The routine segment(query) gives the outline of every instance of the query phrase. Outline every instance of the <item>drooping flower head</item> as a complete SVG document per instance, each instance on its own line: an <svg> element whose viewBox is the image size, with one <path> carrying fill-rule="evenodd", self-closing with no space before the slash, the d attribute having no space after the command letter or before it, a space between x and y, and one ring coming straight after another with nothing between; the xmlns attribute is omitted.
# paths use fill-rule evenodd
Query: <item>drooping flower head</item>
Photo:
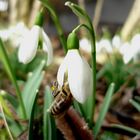
<svg viewBox="0 0 140 140"><path fill-rule="evenodd" d="M20 62L26 64L32 61L36 54L38 47L39 42L41 41L42 43L42 47L43 51L47 53L48 57L47 61L47 65L50 65L52 61L53 57L53 53L51 41L50 40L46 33L44 31L42 27L43 25L43 13L41 12L39 12L36 18L36 19L35 23L31 29L28 33L28 34L25 35L22 40L21 43L18 53L18 57Z"/></svg>
<svg viewBox="0 0 140 140"><path fill-rule="evenodd" d="M64 80L65 76L67 78L66 80L68 81L70 90L73 96L78 102L83 103L84 103L87 98L92 92L92 71L89 65L84 58L80 55L79 48L79 41L76 35L72 32L69 36L67 42L68 51L62 63L59 68L57 76L57 80L60 86L64 86L63 85L65 81Z"/></svg>

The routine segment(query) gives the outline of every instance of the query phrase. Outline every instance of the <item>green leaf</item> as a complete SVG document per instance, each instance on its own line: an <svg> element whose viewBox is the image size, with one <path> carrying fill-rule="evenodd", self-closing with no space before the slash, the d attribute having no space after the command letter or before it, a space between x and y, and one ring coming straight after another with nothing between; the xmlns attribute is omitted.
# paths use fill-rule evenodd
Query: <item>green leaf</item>
<svg viewBox="0 0 140 140"><path fill-rule="evenodd" d="M140 113L140 103L139 103L132 99L130 99L129 101Z"/></svg>
<svg viewBox="0 0 140 140"><path fill-rule="evenodd" d="M35 107L36 105L37 95L36 93L35 101L34 99L33 105L31 109L31 115L29 121L29 129L28 136L28 140L33 140L34 139L33 136L33 128L34 114Z"/></svg>
<svg viewBox="0 0 140 140"><path fill-rule="evenodd" d="M13 118L13 116L6 101L3 99L3 96L1 96L2 92L0 90L0 104L1 104L6 115L12 118Z"/></svg>
<svg viewBox="0 0 140 140"><path fill-rule="evenodd" d="M140 102L140 96L135 96L134 98L136 99L134 100L138 100L136 101Z"/></svg>
<svg viewBox="0 0 140 140"><path fill-rule="evenodd" d="M26 83L22 93L22 97L24 102L27 116L28 120L30 118L34 102L36 97L37 91L40 85L43 78L44 73L42 72L42 68L43 69L45 65L45 61L42 61L40 65L37 68L32 74L31 77L29 77L28 81Z"/></svg>
<svg viewBox="0 0 140 140"><path fill-rule="evenodd" d="M138 135L140 135L140 131L133 128L130 128L130 127L117 124L111 124L111 127L114 128L118 128L132 133Z"/></svg>
<svg viewBox="0 0 140 140"><path fill-rule="evenodd" d="M83 110L83 106L75 100L73 101L73 105L77 112L79 112L81 116L83 116L85 119L86 115Z"/></svg>
<svg viewBox="0 0 140 140"><path fill-rule="evenodd" d="M102 124L105 116L108 110L112 95L114 93L114 89L115 85L114 83L111 83L107 91L105 98L101 107L101 109L97 120L93 131L94 131L94 135L96 139L97 134L98 134Z"/></svg>
<svg viewBox="0 0 140 140"><path fill-rule="evenodd" d="M11 132L8 124L3 110L3 107L0 101L0 109L2 116L2 117L4 121L7 132L9 136L10 140L14 140Z"/></svg>
<svg viewBox="0 0 140 140"><path fill-rule="evenodd" d="M53 7L48 0L39 0L43 3L44 7L46 7L47 8L51 15L52 20L53 20L58 33L60 40L61 43L66 54L67 50L67 47L66 40L62 27L57 14L56 13Z"/></svg>
<svg viewBox="0 0 140 140"><path fill-rule="evenodd" d="M85 103L80 106L82 106L83 114L86 114L84 115L85 117L86 122L90 125L88 126L92 127L93 125L93 123L90 122L91 117L92 118L92 122L93 122L93 111L92 113L93 107L92 108L93 104L93 101L91 96L93 95L91 95L86 101Z"/></svg>
<svg viewBox="0 0 140 140"><path fill-rule="evenodd" d="M26 114L24 105L21 95L18 85L16 81L15 74L14 72L11 64L6 51L3 43L0 37L0 58L5 68L7 73L11 80L16 90L16 93L20 104L20 108L22 112L23 117L26 118Z"/></svg>
<svg viewBox="0 0 140 140"><path fill-rule="evenodd" d="M56 140L56 128L55 121L54 119L48 111L49 108L53 100L52 92L48 86L47 86L45 91L44 104L44 116L43 120L44 120L43 126L43 130L44 140Z"/></svg>
<svg viewBox="0 0 140 140"><path fill-rule="evenodd" d="M18 106L18 103L16 98L12 95L6 92L7 91L0 90L0 97L1 95L3 99L8 101L14 108L16 110Z"/></svg>
<svg viewBox="0 0 140 140"><path fill-rule="evenodd" d="M119 139L118 135L112 132L109 132L107 131L105 132L101 135L100 140L118 140Z"/></svg>
<svg viewBox="0 0 140 140"><path fill-rule="evenodd" d="M25 129L25 127L20 125L18 122L12 119L6 115L5 115L8 125L14 137L18 137ZM2 114L0 112L0 118L2 118Z"/></svg>

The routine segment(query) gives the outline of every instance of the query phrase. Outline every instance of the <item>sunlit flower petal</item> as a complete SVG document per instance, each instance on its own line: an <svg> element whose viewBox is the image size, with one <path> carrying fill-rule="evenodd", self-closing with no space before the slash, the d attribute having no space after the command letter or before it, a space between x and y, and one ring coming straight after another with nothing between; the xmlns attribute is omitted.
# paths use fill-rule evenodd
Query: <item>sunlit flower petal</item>
<svg viewBox="0 0 140 140"><path fill-rule="evenodd" d="M31 61L34 57L36 53L38 45L38 41L41 29L39 26L35 25L34 25L31 30L27 35L25 35L21 43L21 45L19 49L18 55L19 61L25 64Z"/></svg>
<svg viewBox="0 0 140 140"><path fill-rule="evenodd" d="M98 44L98 48L99 47L101 51L105 52L112 53L112 49L111 42L107 39L101 39Z"/></svg>
<svg viewBox="0 0 140 140"><path fill-rule="evenodd" d="M53 59L53 51L51 42L49 38L46 33L45 33L43 29L42 30L43 45L43 50L48 53L47 65L50 65L52 63Z"/></svg>
<svg viewBox="0 0 140 140"><path fill-rule="evenodd" d="M92 87L91 80L92 76L90 75L92 75L91 70L88 64L84 59L83 61L83 57L82 59L78 51L79 50L72 50L68 52L68 58L69 56L68 63L68 80L70 89L72 94L75 99L81 103L84 103L85 101L92 91Z"/></svg>
<svg viewBox="0 0 140 140"><path fill-rule="evenodd" d="M112 39L112 46L118 49L119 49L122 43L121 39L119 35L115 35Z"/></svg>
<svg viewBox="0 0 140 140"><path fill-rule="evenodd" d="M64 59L62 64L60 66L58 70L57 76L57 80L60 86L62 87L64 82L64 77L66 72L68 68L67 67L67 60L68 62L67 58L68 60L67 54Z"/></svg>
<svg viewBox="0 0 140 140"><path fill-rule="evenodd" d="M78 102L83 103L84 103L88 96L91 94L92 90L92 73L91 69L89 65L80 55L77 49L73 49L75 50L69 50L67 53L63 62L60 66L58 71L57 78L59 85L62 86L64 81L64 75L67 71L68 80L67 78L69 84L70 90L73 96Z"/></svg>
<svg viewBox="0 0 140 140"><path fill-rule="evenodd" d="M125 42L121 47L120 50L121 55L122 53L124 63L126 64L133 58L133 54L132 51L133 53L133 48L131 46L129 42Z"/></svg>
<svg viewBox="0 0 140 140"><path fill-rule="evenodd" d="M82 38L79 43L80 44L80 48L85 51L87 52L91 52L91 42L86 38Z"/></svg>

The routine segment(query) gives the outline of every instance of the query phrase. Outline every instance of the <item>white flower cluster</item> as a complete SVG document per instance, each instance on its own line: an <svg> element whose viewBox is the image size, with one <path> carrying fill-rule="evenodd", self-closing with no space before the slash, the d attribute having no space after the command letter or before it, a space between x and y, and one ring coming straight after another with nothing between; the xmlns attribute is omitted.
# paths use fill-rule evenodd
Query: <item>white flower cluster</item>
<svg viewBox="0 0 140 140"><path fill-rule="evenodd" d="M100 40L96 42L97 62L98 60L98 55L101 55L103 53L109 53L109 54L113 53L114 50L117 50L122 56L125 64L126 63L131 62L129 61L133 59L136 60L139 58L140 50L140 34L137 34L132 37L132 38L129 42L125 42L119 37L121 36L115 35L112 39L112 40L107 39L103 39L103 38ZM87 52L90 52L91 50L91 44L89 40L85 38L84 38L80 40L80 48Z"/></svg>
<svg viewBox="0 0 140 140"><path fill-rule="evenodd" d="M16 48L17 46L18 48L22 39L25 34L28 34L29 30L25 25L23 22L18 22L20 23L15 24L17 25L11 26L5 29L1 29L0 32L0 37L1 37L3 41L8 41L9 39L12 44L12 46Z"/></svg>
<svg viewBox="0 0 140 140"><path fill-rule="evenodd" d="M0 11L4 12L8 10L8 1L6 0L0 0Z"/></svg>
<svg viewBox="0 0 140 140"><path fill-rule="evenodd" d="M21 44L19 48L18 55L19 61L25 64L26 64L32 61L36 54L38 46L39 40L43 41L42 42L42 47L43 51L47 53L48 55L47 65L50 65L53 59L53 51L51 42L48 36L44 31L43 28L37 25L34 25L28 33L24 35L23 40L22 38Z"/></svg>
<svg viewBox="0 0 140 140"><path fill-rule="evenodd" d="M73 96L78 102L83 103L84 103L87 98L87 97L91 95L93 90L92 87L93 87L92 76L92 71L89 65L86 61L80 54L78 49L69 49L62 63L59 68L57 76L57 80L59 84L60 87L62 87L65 81L64 80L65 75L67 75L67 82L69 83L69 87L71 92ZM34 25L28 33L24 36L20 46L19 48L18 55L19 61L25 64L30 62L35 56L37 51L38 45L39 40L41 39L42 43L42 47L43 51L47 53L48 55L47 65L50 65L52 61L53 57L53 51L51 42L49 38L45 33L42 27L38 26L39 25ZM78 47L76 46L75 46L76 48Z"/></svg>

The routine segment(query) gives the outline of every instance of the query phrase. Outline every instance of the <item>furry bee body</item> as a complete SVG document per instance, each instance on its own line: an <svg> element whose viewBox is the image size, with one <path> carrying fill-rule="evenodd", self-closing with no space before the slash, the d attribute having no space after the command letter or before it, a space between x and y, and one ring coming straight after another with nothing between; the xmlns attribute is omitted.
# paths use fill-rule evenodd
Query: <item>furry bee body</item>
<svg viewBox="0 0 140 140"><path fill-rule="evenodd" d="M54 100L49 110L50 110L51 114L55 117L59 117L63 115L68 108L70 107L72 100L72 96L68 86L68 84L64 84L59 90L58 86L54 87L53 96L54 96Z"/></svg>

